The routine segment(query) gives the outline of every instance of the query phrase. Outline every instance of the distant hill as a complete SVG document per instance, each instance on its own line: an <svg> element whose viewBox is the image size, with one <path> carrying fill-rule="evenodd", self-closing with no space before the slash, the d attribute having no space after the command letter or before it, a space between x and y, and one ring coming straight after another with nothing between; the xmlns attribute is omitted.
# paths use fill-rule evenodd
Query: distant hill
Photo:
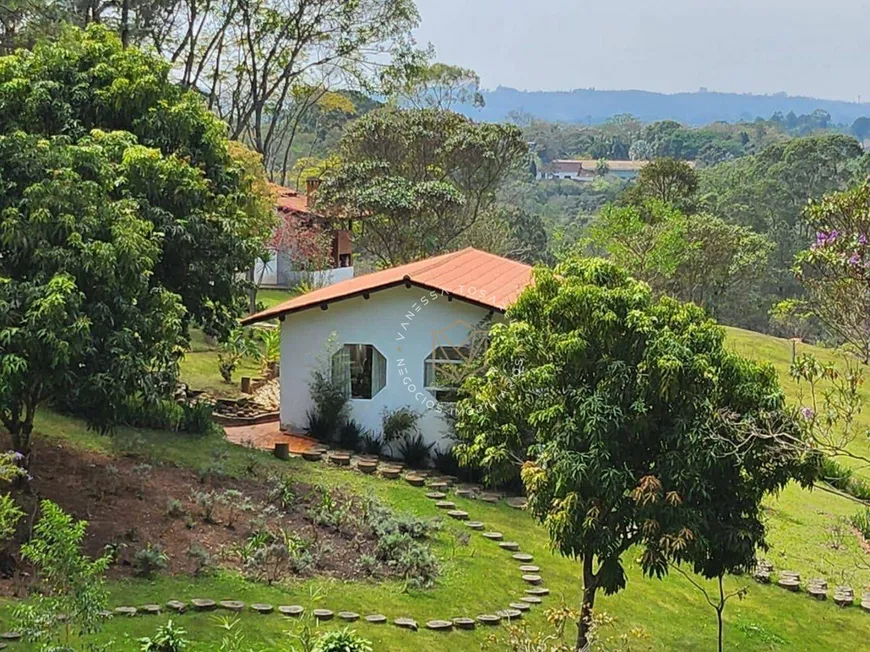
<svg viewBox="0 0 870 652"><path fill-rule="evenodd" d="M512 111L521 111L546 121L597 124L616 114L630 113L645 122L669 119L692 125L702 125L717 121L735 122L752 120L758 117L768 118L779 110L784 115L791 111L798 115L811 113L818 108L828 112L835 123L851 124L857 117L870 116L870 104L792 96L782 94L766 95L708 92L666 94L634 90L605 91L601 90L545 91L521 91L506 87L499 87L494 90L483 92L485 107L481 109L466 106L462 111L475 119L490 121L504 121Z"/></svg>

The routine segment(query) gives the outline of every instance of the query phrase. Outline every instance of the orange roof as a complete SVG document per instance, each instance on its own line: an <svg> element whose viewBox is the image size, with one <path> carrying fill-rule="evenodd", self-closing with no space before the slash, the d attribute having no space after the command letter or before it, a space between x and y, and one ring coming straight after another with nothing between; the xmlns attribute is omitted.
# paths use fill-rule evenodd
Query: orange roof
<svg viewBox="0 0 870 652"><path fill-rule="evenodd" d="M315 215L315 213L309 209L307 196L289 188L272 183L272 188L276 195L276 209L282 212L294 212Z"/></svg>
<svg viewBox="0 0 870 652"><path fill-rule="evenodd" d="M508 307L531 282L533 272L531 266L475 249L467 248L459 251L356 277L315 290L243 319L241 324L248 325L292 313L404 284L413 285L443 293L464 301L502 312Z"/></svg>

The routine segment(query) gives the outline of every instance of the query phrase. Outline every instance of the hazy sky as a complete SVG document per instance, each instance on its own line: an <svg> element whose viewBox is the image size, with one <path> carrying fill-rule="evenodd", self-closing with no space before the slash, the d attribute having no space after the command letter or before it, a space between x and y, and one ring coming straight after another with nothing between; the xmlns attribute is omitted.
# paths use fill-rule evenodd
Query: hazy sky
<svg viewBox="0 0 870 652"><path fill-rule="evenodd" d="M870 0L416 0L422 19L417 40L435 44L439 61L474 68L481 76L484 88L500 85L533 90L560 90L576 88L639 89L663 92L694 91L703 86L710 90L763 93L785 92L834 99L870 101Z"/></svg>

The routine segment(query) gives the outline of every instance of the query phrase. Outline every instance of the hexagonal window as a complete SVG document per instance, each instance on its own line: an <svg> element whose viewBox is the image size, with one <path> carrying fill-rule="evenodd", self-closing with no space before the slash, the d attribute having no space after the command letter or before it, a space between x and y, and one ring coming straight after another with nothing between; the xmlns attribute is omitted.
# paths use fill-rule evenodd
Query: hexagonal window
<svg viewBox="0 0 870 652"><path fill-rule="evenodd" d="M342 388L348 398L361 399L370 399L383 389L386 383L386 358L371 344L346 344L332 356L332 380L335 385Z"/></svg>

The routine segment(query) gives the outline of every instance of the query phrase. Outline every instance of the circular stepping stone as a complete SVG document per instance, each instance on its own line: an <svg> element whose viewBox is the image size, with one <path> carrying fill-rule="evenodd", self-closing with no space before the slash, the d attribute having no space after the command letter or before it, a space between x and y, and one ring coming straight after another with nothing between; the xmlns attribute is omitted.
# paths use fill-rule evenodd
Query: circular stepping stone
<svg viewBox="0 0 870 652"><path fill-rule="evenodd" d="M532 574L524 574L522 577L523 580L529 584L538 585L542 583L542 578L540 575Z"/></svg>
<svg viewBox="0 0 870 652"><path fill-rule="evenodd" d="M520 565L519 570L523 573L539 574L540 570L539 566L529 565Z"/></svg>
<svg viewBox="0 0 870 652"><path fill-rule="evenodd" d="M464 521L469 518L469 513L461 510L451 510L447 512L449 516L457 520L461 520Z"/></svg>
<svg viewBox="0 0 870 652"><path fill-rule="evenodd" d="M821 601L826 600L827 596L827 589L817 585L807 587L807 591L810 596L816 599Z"/></svg>
<svg viewBox="0 0 870 652"><path fill-rule="evenodd" d="M394 625L401 628L410 630L414 631L418 631L418 626L417 622L410 618L400 617L401 618L396 618L393 622Z"/></svg>
<svg viewBox="0 0 870 652"><path fill-rule="evenodd" d="M497 611L499 616L503 619L512 620L516 620L522 618L522 610L511 608Z"/></svg>
<svg viewBox="0 0 870 652"><path fill-rule="evenodd" d="M527 502L525 498L521 497L513 497L505 499L505 502L511 507L517 509L525 509Z"/></svg>
<svg viewBox="0 0 870 652"><path fill-rule="evenodd" d="M134 607L121 606L114 609L114 613L117 615L131 617L135 616L138 610ZM2 636L5 637L5 635Z"/></svg>
<svg viewBox="0 0 870 652"><path fill-rule="evenodd" d="M374 624L383 624L387 622L386 616L379 614L374 614L365 616L364 620L369 623Z"/></svg>
<svg viewBox="0 0 870 652"><path fill-rule="evenodd" d="M459 629L467 630L471 630L475 629L476 625L476 621L472 618L460 617L458 618L454 618L453 621L454 625Z"/></svg>
<svg viewBox="0 0 870 652"><path fill-rule="evenodd" d="M113 612L106 610L101 610L98 615L102 618L107 619L111 618L114 616Z"/></svg>
<svg viewBox="0 0 870 652"><path fill-rule="evenodd" d="M516 542L500 542L498 546L504 550L515 552L519 550L520 545Z"/></svg>
<svg viewBox="0 0 870 652"><path fill-rule="evenodd" d="M188 606L183 602L176 600L171 600L166 603L167 609L180 614L185 612Z"/></svg>
<svg viewBox="0 0 870 652"><path fill-rule="evenodd" d="M448 631L452 630L453 626L453 622L445 620L431 620L426 623L426 628L431 630L438 631Z"/></svg>
<svg viewBox="0 0 870 652"><path fill-rule="evenodd" d="M474 491L470 489L457 489L455 492L458 497L469 499L474 499Z"/></svg>
<svg viewBox="0 0 870 652"><path fill-rule="evenodd" d="M428 485L433 491L442 492L446 491L449 487L448 483L441 481L433 481Z"/></svg>
<svg viewBox="0 0 870 652"><path fill-rule="evenodd" d="M862 601L860 604L861 609L865 611L866 612L870 612L870 601Z"/></svg>
<svg viewBox="0 0 870 652"><path fill-rule="evenodd" d="M158 615L161 613L161 609L160 605L154 604L147 604L139 607L139 611L145 614L150 615Z"/></svg>
<svg viewBox="0 0 870 652"><path fill-rule="evenodd" d="M386 479L394 480L398 478L400 474L400 470L393 468L385 468L380 471L381 476Z"/></svg>
<svg viewBox="0 0 870 652"><path fill-rule="evenodd" d="M246 606L244 602L233 600L225 600L218 603L218 607L234 612L239 612L243 611Z"/></svg>
<svg viewBox="0 0 870 652"><path fill-rule="evenodd" d="M22 637L22 633L15 631L8 631L0 634L0 639L8 641L19 641Z"/></svg>
<svg viewBox="0 0 870 652"><path fill-rule="evenodd" d="M270 614L274 611L274 607L270 604L258 603L250 605L250 609L262 615Z"/></svg>
<svg viewBox="0 0 870 652"><path fill-rule="evenodd" d="M278 609L279 613L289 617L297 617L301 616L304 612L304 607L297 605L291 605L287 606L279 606Z"/></svg>
<svg viewBox="0 0 870 652"><path fill-rule="evenodd" d="M543 603L540 597L535 596L527 595L520 598L521 601L526 603L530 605L535 605Z"/></svg>
<svg viewBox="0 0 870 652"><path fill-rule="evenodd" d="M525 593L528 595L540 597L542 596L546 596L550 594L550 590L547 588L540 587L538 588L525 589Z"/></svg>
<svg viewBox="0 0 870 652"><path fill-rule="evenodd" d="M435 503L435 504L439 509L452 510L455 508L455 503L450 501L442 500Z"/></svg>
<svg viewBox="0 0 870 652"><path fill-rule="evenodd" d="M304 460L311 462L317 462L322 460L323 454L320 450L310 450L302 452L302 456Z"/></svg>
<svg viewBox="0 0 870 652"><path fill-rule="evenodd" d="M799 580L791 577L781 577L778 582L779 586L793 592L797 592L799 589Z"/></svg>
<svg viewBox="0 0 870 652"><path fill-rule="evenodd" d="M518 553L511 556L516 561L526 563L533 561L533 555L526 553Z"/></svg>
<svg viewBox="0 0 870 652"><path fill-rule="evenodd" d="M498 503L499 497L495 495L491 494L482 494L479 499L483 502L487 503L494 504Z"/></svg>
<svg viewBox="0 0 870 652"><path fill-rule="evenodd" d="M216 605L215 601L208 599L192 599L191 604L196 611L207 611L215 609Z"/></svg>
<svg viewBox="0 0 870 652"><path fill-rule="evenodd" d="M350 466L350 455L342 453L334 453L330 455L330 461L334 464L338 466Z"/></svg>
<svg viewBox="0 0 870 652"><path fill-rule="evenodd" d="M318 621L326 621L330 620L334 617L334 613L332 611L325 609L315 609L311 612Z"/></svg>
<svg viewBox="0 0 870 652"><path fill-rule="evenodd" d="M361 472L365 474L371 474L375 472L378 466L378 462L364 462L362 461L357 464L357 469Z"/></svg>
<svg viewBox="0 0 870 652"><path fill-rule="evenodd" d="M417 487L421 487L425 485L425 478L421 476L417 475L409 475L405 477L406 482L412 486Z"/></svg>
<svg viewBox="0 0 870 652"><path fill-rule="evenodd" d="M434 491L426 493L426 497L431 499L438 500L442 500L446 498L446 494L442 492L437 491Z"/></svg>
<svg viewBox="0 0 870 652"><path fill-rule="evenodd" d="M531 608L529 604L525 602L513 602L509 604L510 608L518 610L522 612L528 612Z"/></svg>
<svg viewBox="0 0 870 652"><path fill-rule="evenodd" d="M337 616L342 620L348 622L354 622L360 619L360 614L353 612L345 611L341 611L343 612L338 612Z"/></svg>
<svg viewBox="0 0 870 652"><path fill-rule="evenodd" d="M470 529L479 531L484 529L485 526L483 522L477 521L468 521L466 524Z"/></svg>
<svg viewBox="0 0 870 652"><path fill-rule="evenodd" d="M481 535L489 540L496 541L500 541L503 537L502 533L496 532L485 532Z"/></svg>
<svg viewBox="0 0 870 652"><path fill-rule="evenodd" d="M501 617L496 614L482 614L477 616L477 621L481 624L492 626L498 625L501 621Z"/></svg>

